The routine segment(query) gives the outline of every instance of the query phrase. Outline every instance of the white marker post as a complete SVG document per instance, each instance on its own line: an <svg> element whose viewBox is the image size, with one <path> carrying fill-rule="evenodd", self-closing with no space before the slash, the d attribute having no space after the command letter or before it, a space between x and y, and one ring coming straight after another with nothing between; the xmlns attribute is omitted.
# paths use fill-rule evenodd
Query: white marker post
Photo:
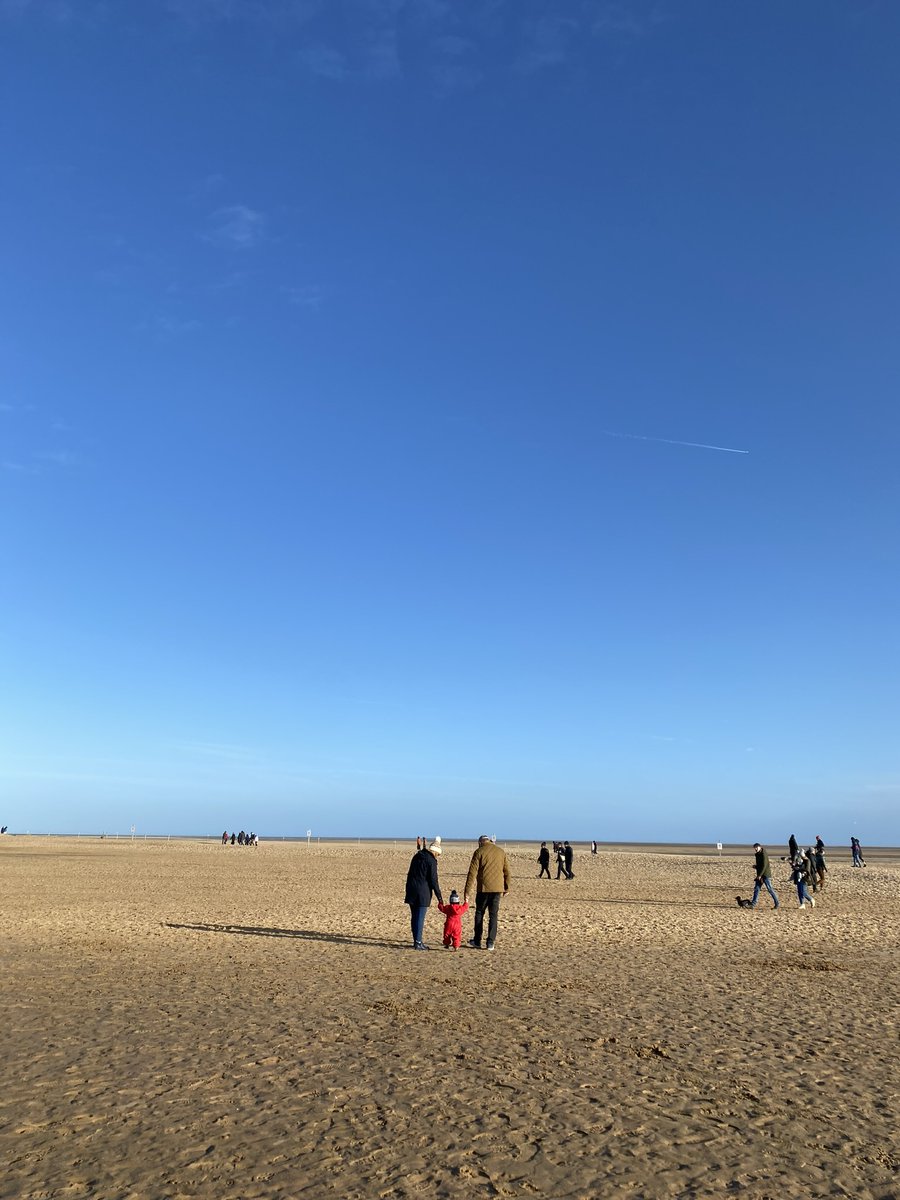
<svg viewBox="0 0 900 1200"><path fill-rule="evenodd" d="M719 856L720 858L722 852L723 846L722 842L717 842L717 848Z"/></svg>
<svg viewBox="0 0 900 1200"><path fill-rule="evenodd" d="M310 845L312 833L310 829L306 830L307 842L307 847L309 851Z"/></svg>

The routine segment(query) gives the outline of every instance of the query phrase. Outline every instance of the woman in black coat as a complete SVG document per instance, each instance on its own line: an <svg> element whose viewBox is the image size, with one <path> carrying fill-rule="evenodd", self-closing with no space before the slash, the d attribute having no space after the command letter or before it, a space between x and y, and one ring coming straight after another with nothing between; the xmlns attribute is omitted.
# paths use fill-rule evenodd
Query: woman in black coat
<svg viewBox="0 0 900 1200"><path fill-rule="evenodd" d="M414 950L427 950L423 937L425 917L433 895L437 896L439 903L444 903L438 879L437 858L441 852L441 845L433 844L431 848L418 850L411 860L406 882L405 903L410 906L411 926Z"/></svg>

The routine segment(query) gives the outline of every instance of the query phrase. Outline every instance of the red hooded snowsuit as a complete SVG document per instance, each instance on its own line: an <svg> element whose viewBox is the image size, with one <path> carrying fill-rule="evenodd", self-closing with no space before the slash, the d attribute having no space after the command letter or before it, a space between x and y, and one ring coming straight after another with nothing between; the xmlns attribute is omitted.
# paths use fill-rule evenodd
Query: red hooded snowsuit
<svg viewBox="0 0 900 1200"><path fill-rule="evenodd" d="M443 946L453 945L456 949L460 947L462 931L461 917L469 908L468 903L439 903L437 907L439 911L446 915L443 937Z"/></svg>

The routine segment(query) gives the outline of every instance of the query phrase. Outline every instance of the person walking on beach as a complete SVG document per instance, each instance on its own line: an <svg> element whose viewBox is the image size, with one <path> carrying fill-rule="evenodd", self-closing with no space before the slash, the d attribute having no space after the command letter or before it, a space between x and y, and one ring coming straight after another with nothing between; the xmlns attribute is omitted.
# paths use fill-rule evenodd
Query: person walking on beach
<svg viewBox="0 0 900 1200"><path fill-rule="evenodd" d="M803 856L806 862L807 872L807 887L814 893L818 891L818 873L816 868L815 853L811 846L803 852Z"/></svg>
<svg viewBox="0 0 900 1200"><path fill-rule="evenodd" d="M861 846L859 840L855 837L851 836L852 867L865 867L866 863L862 856Z"/></svg>
<svg viewBox="0 0 900 1200"><path fill-rule="evenodd" d="M574 849L567 840L564 844L564 861L567 878L570 880L574 880L574 872L572 868L574 856Z"/></svg>
<svg viewBox="0 0 900 1200"><path fill-rule="evenodd" d="M455 888L451 893L447 904L440 902L437 909L445 915L445 922L443 936L443 945L455 951L460 947L462 932L461 916L468 911L468 903L460 903L460 898Z"/></svg>
<svg viewBox="0 0 900 1200"><path fill-rule="evenodd" d="M568 878L565 862L565 849L563 843L557 843L556 855L557 873L556 879L564 878Z"/></svg>
<svg viewBox="0 0 900 1200"><path fill-rule="evenodd" d="M755 883L750 908L756 908L761 888L765 886L773 901L775 910L779 909L779 900L771 881L771 869L767 853L760 843L755 843L753 847L755 854Z"/></svg>
<svg viewBox="0 0 900 1200"><path fill-rule="evenodd" d="M788 861L793 862L799 852L799 845L793 832L790 836L788 846Z"/></svg>
<svg viewBox="0 0 900 1200"><path fill-rule="evenodd" d="M440 844L434 844L429 848L420 848L411 860L406 882L405 903L410 906L411 929L414 949L419 950L429 949L423 940L425 918L433 895L437 896L439 903L444 903L438 879L437 859L441 852Z"/></svg>
<svg viewBox="0 0 900 1200"><path fill-rule="evenodd" d="M464 888L464 901L468 903L470 895L475 894L474 937L469 943L472 948L481 949L485 911L489 917L487 940L485 948L492 952L495 946L501 897L509 892L510 870L507 854L500 848L496 846L488 835L481 835L476 849L471 860Z"/></svg>
<svg viewBox="0 0 900 1200"><path fill-rule="evenodd" d="M791 881L796 885L800 909L805 909L807 903L814 909L815 901L809 893L808 888L810 868L809 860L805 854L798 854L792 862Z"/></svg>
<svg viewBox="0 0 900 1200"><path fill-rule="evenodd" d="M825 859L825 845L821 837L817 835L814 849L815 857L815 866L818 879L818 885L820 890L824 891L825 885L825 876L827 873L827 867Z"/></svg>
<svg viewBox="0 0 900 1200"><path fill-rule="evenodd" d="M542 878L546 872L546 878L551 879L550 870L550 853L545 842L542 841L538 856L538 862L540 866L540 872L538 878Z"/></svg>

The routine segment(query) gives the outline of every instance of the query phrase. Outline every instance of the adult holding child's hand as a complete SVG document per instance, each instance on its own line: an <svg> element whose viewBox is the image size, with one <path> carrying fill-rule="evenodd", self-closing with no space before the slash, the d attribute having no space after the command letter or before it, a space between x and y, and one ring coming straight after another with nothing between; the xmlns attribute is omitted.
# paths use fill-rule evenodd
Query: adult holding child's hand
<svg viewBox="0 0 900 1200"><path fill-rule="evenodd" d="M481 949L485 913L488 913L488 933L485 949L490 951L494 949L497 933L501 897L508 894L511 873L506 853L487 835L480 835L477 848L472 857L464 887L464 898L467 902L471 894L475 894L474 938L468 943L472 948Z"/></svg>
<svg viewBox="0 0 900 1200"><path fill-rule="evenodd" d="M430 847L424 847L416 852L411 861L407 876L405 901L410 907L411 927L414 950L429 950L423 939L425 917L434 895L443 904L443 898L439 883L437 861L441 853L440 838L436 838Z"/></svg>

